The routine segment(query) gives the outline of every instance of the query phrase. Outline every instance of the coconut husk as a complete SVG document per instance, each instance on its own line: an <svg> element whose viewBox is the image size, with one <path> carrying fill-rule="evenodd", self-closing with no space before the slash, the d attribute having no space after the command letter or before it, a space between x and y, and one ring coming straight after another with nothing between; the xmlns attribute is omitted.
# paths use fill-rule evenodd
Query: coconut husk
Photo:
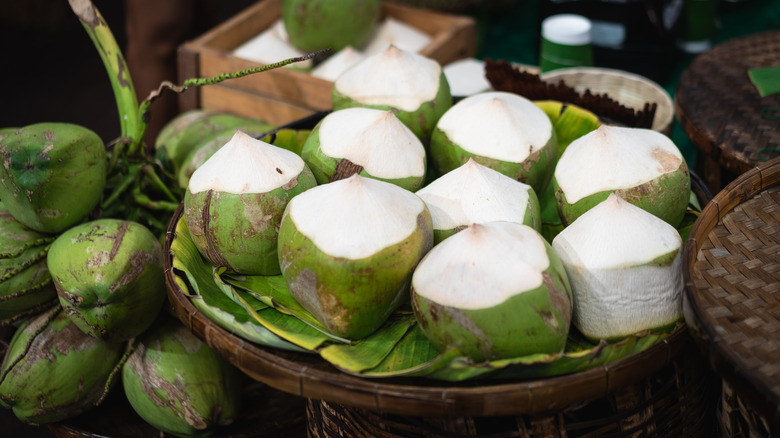
<svg viewBox="0 0 780 438"><path fill-rule="evenodd" d="M658 104L646 102L642 110L636 110L625 106L610 97L607 93L595 94L588 89L583 93L578 92L562 80L555 83L543 81L539 75L516 67L504 60L494 60L485 58L485 71L486 77L494 90L510 92L521 95L531 100L554 100L578 106L592 112L608 123L613 123L633 127L651 129Z"/></svg>

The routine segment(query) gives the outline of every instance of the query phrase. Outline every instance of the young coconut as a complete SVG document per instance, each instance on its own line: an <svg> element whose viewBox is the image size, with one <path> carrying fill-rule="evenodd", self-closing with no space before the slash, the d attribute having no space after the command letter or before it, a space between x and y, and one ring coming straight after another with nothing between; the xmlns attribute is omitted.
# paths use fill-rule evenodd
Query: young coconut
<svg viewBox="0 0 780 438"><path fill-rule="evenodd" d="M383 51L367 58L343 73L335 82L332 91L332 108L336 110L352 107L366 107L391 111L426 144L438 120L452 105L452 99L446 77L437 61L390 45Z"/></svg>
<svg viewBox="0 0 780 438"><path fill-rule="evenodd" d="M676 229L661 219L625 201L615 193L581 216L554 238L552 245L562 260L571 283L575 300L573 323L587 338L608 339L622 337L645 330L669 325L680 319L682 312L682 241Z"/></svg>
<svg viewBox="0 0 780 438"><path fill-rule="evenodd" d="M140 334L152 324L166 300L166 292L162 262L162 249L157 237L147 228L139 223L116 219L101 219L77 225L60 234L52 244L47 257L47 266L57 289L60 303L68 315L81 330L97 338L117 342L125 341Z"/></svg>
<svg viewBox="0 0 780 438"><path fill-rule="evenodd" d="M536 193L540 193L551 177L557 153L557 140L553 126L548 116L529 100L516 94L505 92L486 92L470 96L460 101L443 115L434 129L431 141L429 158L440 175L465 164L470 158L503 174L532 186Z"/></svg>
<svg viewBox="0 0 780 438"><path fill-rule="evenodd" d="M539 201L533 189L528 185L508 177L494 170L479 164L470 158L464 165L438 178L415 193L426 203L431 212L434 230L434 243L437 244L446 238L474 223L480 223L496 221L506 221L522 223L540 231L541 226Z"/></svg>
<svg viewBox="0 0 780 438"><path fill-rule="evenodd" d="M347 46L360 47L369 39L377 24L380 12L380 0L281 0L281 14L287 34L292 45L303 51L313 51L328 48L336 52Z"/></svg>
<svg viewBox="0 0 780 438"><path fill-rule="evenodd" d="M572 293L564 268L553 250L537 231L526 225L510 222L489 222L472 225L435 246L420 262L412 277L412 306L424 335L440 350L455 348L475 362L516 357L539 353L554 354L562 352L566 344L572 313Z"/></svg>
<svg viewBox="0 0 780 438"><path fill-rule="evenodd" d="M349 108L333 112L324 117L314 128L304 144L301 155L312 171L319 184L346 178L356 173L392 183L411 191L417 190L423 185L426 174L426 154L422 142L392 112L367 108Z"/></svg>
<svg viewBox="0 0 780 438"><path fill-rule="evenodd" d="M317 184L310 169L300 157L294 153L248 136L239 130L231 139L192 174L184 198L184 216L194 242L203 256L214 266L224 266L237 273L252 275L278 275L280 271L277 254L277 239L280 222L285 208L290 199Z"/></svg>
<svg viewBox="0 0 780 438"><path fill-rule="evenodd" d="M362 338L377 330L397 307L408 300L409 280L413 270L419 260L432 246L432 226L430 213L422 200L411 192L389 183L355 174L349 178L318 186L292 199L288 205L282 220L279 236L279 256L282 272L293 296L332 334L351 339Z"/></svg>
<svg viewBox="0 0 780 438"><path fill-rule="evenodd" d="M654 130L602 125L599 128L573 141L562 154L555 168L553 182L558 210L562 221L567 225L594 206L605 200L614 191L625 200L659 217L675 227L680 223L685 214L690 196L690 178L687 165L676 145L666 136Z"/></svg>
<svg viewBox="0 0 780 438"><path fill-rule="evenodd" d="M311 70L311 75L331 82L334 82L342 73L365 59L365 55L351 46L348 46L330 56Z"/></svg>

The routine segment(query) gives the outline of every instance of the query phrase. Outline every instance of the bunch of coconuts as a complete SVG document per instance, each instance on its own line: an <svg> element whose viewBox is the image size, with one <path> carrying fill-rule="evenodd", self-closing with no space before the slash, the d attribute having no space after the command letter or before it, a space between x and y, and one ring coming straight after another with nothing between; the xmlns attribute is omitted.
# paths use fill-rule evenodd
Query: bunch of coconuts
<svg viewBox="0 0 780 438"><path fill-rule="evenodd" d="M332 91L333 110L316 124L299 155L239 133L192 174L184 199L184 217L197 248L210 263L243 275L283 275L295 299L334 335L357 340L375 332L398 307L410 306L430 343L441 349L455 348L475 362L533 354L563 352L571 324L593 339L613 339L676 322L681 316L680 237L676 229L687 208L690 193L688 169L675 145L664 135L650 130L603 125L560 150L551 118L538 106L517 94L486 91L453 104L446 79L437 62L392 46L354 66L337 78ZM551 243L540 234L540 204L553 202L566 227Z"/></svg>

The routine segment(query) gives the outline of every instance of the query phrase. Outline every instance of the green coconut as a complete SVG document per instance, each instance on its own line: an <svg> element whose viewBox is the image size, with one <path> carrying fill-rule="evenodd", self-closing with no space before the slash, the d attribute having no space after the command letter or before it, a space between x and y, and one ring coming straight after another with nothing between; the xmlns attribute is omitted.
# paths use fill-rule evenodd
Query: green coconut
<svg viewBox="0 0 780 438"><path fill-rule="evenodd" d="M438 120L452 105L452 98L447 80L439 63L432 59L390 45L384 51L368 57L340 75L332 87L332 108L336 110L352 107L365 107L392 111L426 145Z"/></svg>
<svg viewBox="0 0 780 438"><path fill-rule="evenodd" d="M58 292L60 304L78 327L86 333L98 338L118 342L124 341L139 335L151 325L167 299L162 262L162 248L156 236L146 227L136 222L114 219L101 219L77 225L60 234L51 246L47 258L47 265Z"/></svg>
<svg viewBox="0 0 780 438"><path fill-rule="evenodd" d="M429 158L437 172L443 174L463 165L470 159L533 187L536 193L540 193L551 177L557 155L557 141L553 125L545 112L529 100L516 94L505 92L486 92L473 95L460 101L444 114L438 122L432 134Z"/></svg>
<svg viewBox="0 0 780 438"><path fill-rule="evenodd" d="M682 317L682 239L675 228L652 214L623 200L619 195L612 193L607 199L580 216L556 236L552 243L568 274L575 300L573 323L584 335L596 339L612 339L626 336L645 330L672 325Z"/></svg>
<svg viewBox="0 0 780 438"><path fill-rule="evenodd" d="M159 320L146 332L142 335L135 350L122 368L122 380L125 394L135 412L145 421L159 430L180 437L201 437L212 436L219 427L231 424L238 418L240 405L241 387L243 379L241 373L222 356L199 339L186 327L172 317L162 314Z"/></svg>
<svg viewBox="0 0 780 438"><path fill-rule="evenodd" d="M184 216L194 242L205 259L215 266L226 267L236 273L252 275L278 275L280 271L277 253L277 238L282 215L287 204L292 198L316 185L315 178L303 160L294 153L253 138L239 131L191 175L184 199Z"/></svg>
<svg viewBox="0 0 780 438"><path fill-rule="evenodd" d="M535 354L556 354L562 352L566 344L572 317L572 293L564 267L551 247L535 229L515 222L498 221L472 225L435 246L420 262L412 278L412 306L423 333L438 350L456 349L475 362L525 356Z"/></svg>
<svg viewBox="0 0 780 438"><path fill-rule="evenodd" d="M401 122L392 112L367 108L349 108L329 113L316 125L307 139L302 150L302 157L309 166L320 184L346 178L356 173L392 183L411 191L417 190L423 185L426 174L426 153L423 145L410 129Z"/></svg>
<svg viewBox="0 0 780 438"><path fill-rule="evenodd" d="M648 129L601 125L599 128L573 141L561 156L555 168L553 186L559 214L564 224L568 225L591 208L605 200L613 191L625 200L659 217L675 227L680 223L686 212L690 196L690 177L687 165L676 145L664 134Z"/></svg>
<svg viewBox="0 0 780 438"><path fill-rule="evenodd" d="M0 385L0 405L11 409L16 417L24 423L45 424L65 420L92 409L104 394L111 373L119 361L125 348L124 344L97 339L84 333L58 308L54 308L23 323L12 338L0 369L0 376L5 376ZM25 350L29 342L29 351Z"/></svg>
<svg viewBox="0 0 780 438"><path fill-rule="evenodd" d="M415 193L426 203L431 212L434 230L434 244L439 242L474 223L482 223L496 221L508 221L522 223L540 231L541 221L539 201L532 187L479 164L471 158L464 165L438 178Z"/></svg>
<svg viewBox="0 0 780 438"><path fill-rule="evenodd" d="M351 339L362 338L376 331L395 309L403 303L408 303L409 280L416 264L433 244L431 215L423 201L413 193L389 183L355 174L349 178L318 186L294 198L288 205L282 220L279 236L279 257L282 273L289 286L291 294L306 309L332 334Z"/></svg>
<svg viewBox="0 0 780 438"><path fill-rule="evenodd" d="M0 141L0 198L9 212L20 222L34 230L46 233L58 233L84 220L100 201L106 182L106 154L103 142L96 133L80 125L48 122L29 125L15 130Z"/></svg>
<svg viewBox="0 0 780 438"><path fill-rule="evenodd" d="M306 51L313 51L328 48L334 53L348 46L360 47L367 42L378 23L381 5L379 0L281 0L281 14L288 37L290 43L298 49Z"/></svg>

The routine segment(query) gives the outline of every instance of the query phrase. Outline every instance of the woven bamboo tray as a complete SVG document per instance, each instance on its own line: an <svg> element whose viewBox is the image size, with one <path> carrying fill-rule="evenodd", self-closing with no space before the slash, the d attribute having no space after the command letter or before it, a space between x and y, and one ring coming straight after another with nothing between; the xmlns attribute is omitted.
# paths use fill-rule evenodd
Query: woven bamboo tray
<svg viewBox="0 0 780 438"><path fill-rule="evenodd" d="M686 321L710 365L724 378L724 390L720 418L721 427L732 436L767 436L780 430L780 157L758 166L740 176L722 190L704 209L694 225L685 248L683 266L685 282L684 307Z"/></svg>

